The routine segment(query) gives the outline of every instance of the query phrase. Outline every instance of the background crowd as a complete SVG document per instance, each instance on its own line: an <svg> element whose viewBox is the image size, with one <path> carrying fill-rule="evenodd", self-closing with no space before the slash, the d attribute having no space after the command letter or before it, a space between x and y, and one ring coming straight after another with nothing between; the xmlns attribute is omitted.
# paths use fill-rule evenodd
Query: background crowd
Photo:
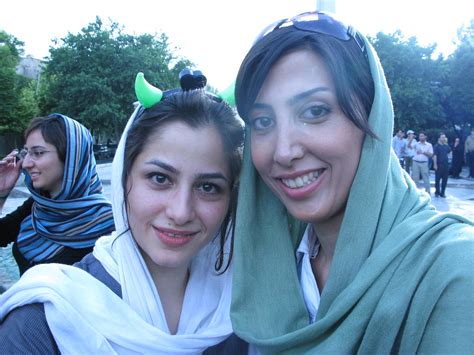
<svg viewBox="0 0 474 355"><path fill-rule="evenodd" d="M444 132L440 132L436 138L436 143L432 144L424 132L415 133L412 129L406 131L406 138L404 130L398 129L392 139L392 147L401 165L417 184L421 182L428 194L431 194L429 179L429 174L432 169L435 173L435 197L446 197L445 192L447 181L449 177L456 179L464 178L469 179L474 179L474 128L471 132L471 134L463 139L456 137L450 142L448 138ZM465 176L460 175L465 164L468 168L468 174Z"/></svg>

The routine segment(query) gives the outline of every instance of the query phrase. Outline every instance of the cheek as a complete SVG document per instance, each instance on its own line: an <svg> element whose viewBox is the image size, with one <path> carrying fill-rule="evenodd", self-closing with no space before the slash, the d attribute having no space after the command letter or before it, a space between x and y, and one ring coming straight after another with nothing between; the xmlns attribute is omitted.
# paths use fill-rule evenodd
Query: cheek
<svg viewBox="0 0 474 355"><path fill-rule="evenodd" d="M271 163L272 159L272 154L270 141L265 143L257 138L251 138L251 155L253 163L258 172L262 174Z"/></svg>
<svg viewBox="0 0 474 355"><path fill-rule="evenodd" d="M200 209L199 207L201 219L205 225L210 235L208 236L213 237L217 233L226 215L229 208L229 199L217 203L207 204L200 205Z"/></svg>

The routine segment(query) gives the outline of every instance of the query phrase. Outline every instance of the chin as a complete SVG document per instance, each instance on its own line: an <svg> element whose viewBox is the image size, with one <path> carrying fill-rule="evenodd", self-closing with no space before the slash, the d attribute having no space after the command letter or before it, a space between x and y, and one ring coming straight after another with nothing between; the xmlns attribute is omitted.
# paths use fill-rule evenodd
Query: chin
<svg viewBox="0 0 474 355"><path fill-rule="evenodd" d="M161 268L175 269L186 268L187 268L190 263L190 260L186 259L186 260L181 259L183 258L162 258L156 257L153 261L155 265Z"/></svg>

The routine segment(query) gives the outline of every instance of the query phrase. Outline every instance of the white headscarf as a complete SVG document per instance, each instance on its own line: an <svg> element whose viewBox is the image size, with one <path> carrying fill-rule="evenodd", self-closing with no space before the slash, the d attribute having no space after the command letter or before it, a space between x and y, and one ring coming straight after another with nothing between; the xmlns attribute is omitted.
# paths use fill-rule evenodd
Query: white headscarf
<svg viewBox="0 0 474 355"><path fill-rule="evenodd" d="M118 146L112 166L112 201L116 230L112 236L99 238L93 253L112 277L122 286L122 300L105 285L83 270L72 266L56 264L39 265L28 270L17 283L0 296L0 316L1 320L12 309L28 303L40 302L44 304L47 321L61 353L119 353L123 354L142 353L166 354L179 353L200 353L209 347L219 343L233 332L229 315L232 279L230 267L223 275L216 275L214 265L217 243L212 243L202 249L192 262L177 333L173 336L169 332L161 302L153 281L135 242L128 229L121 181L126 137L139 109L138 107L129 120Z"/></svg>

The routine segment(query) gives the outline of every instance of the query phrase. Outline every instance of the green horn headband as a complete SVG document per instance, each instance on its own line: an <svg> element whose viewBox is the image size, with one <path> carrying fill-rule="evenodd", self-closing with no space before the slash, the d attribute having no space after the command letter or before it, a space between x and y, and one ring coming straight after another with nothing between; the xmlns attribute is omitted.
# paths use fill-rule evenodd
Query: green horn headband
<svg viewBox="0 0 474 355"><path fill-rule="evenodd" d="M235 102L235 84L236 86L235 80L233 83L221 92L219 93L218 94L219 97L228 104L233 107L235 107L236 103Z"/></svg>
<svg viewBox="0 0 474 355"><path fill-rule="evenodd" d="M163 96L163 92L146 81L143 73L139 72L136 77L135 82L135 92L136 96L141 104L145 108L150 108L162 100ZM235 107L235 81L231 85L217 95L219 97L224 101L231 106Z"/></svg>
<svg viewBox="0 0 474 355"><path fill-rule="evenodd" d="M139 72L136 77L135 82L135 92L138 99L142 106L146 108L150 108L157 103L160 102L163 96L163 92L146 81L142 72Z"/></svg>

